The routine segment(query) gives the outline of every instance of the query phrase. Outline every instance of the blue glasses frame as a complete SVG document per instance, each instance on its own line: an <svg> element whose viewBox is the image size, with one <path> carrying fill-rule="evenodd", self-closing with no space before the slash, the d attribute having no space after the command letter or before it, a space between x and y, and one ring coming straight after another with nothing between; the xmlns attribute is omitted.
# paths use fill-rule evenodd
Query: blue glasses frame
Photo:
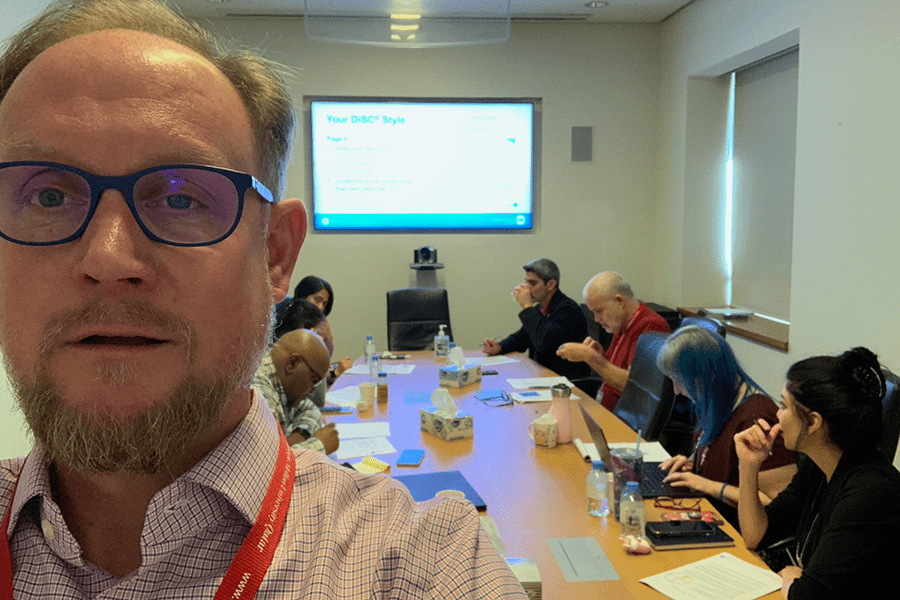
<svg viewBox="0 0 900 600"><path fill-rule="evenodd" d="M237 227L242 215L245 195L248 189L252 189L265 201L271 204L278 203L271 191L253 176L242 172L210 166L190 164L168 164L155 166L123 176L101 176L65 164L43 161L15 161L11 162L0 162L0 170L10 167L24 166L47 167L73 173L83 178L89 187L91 196L90 205L83 223L74 233L60 240L44 242L18 240L0 230L0 237L17 244L31 246L46 246L63 244L78 239L84 234L94 215L101 196L106 191L112 189L119 191L123 196L135 220L145 235L151 240L171 246L194 247L213 245L229 237ZM207 171L219 174L230 180L235 187L238 203L234 221L228 230L217 238L207 242L175 242L160 237L150 230L139 215L134 199L134 188L138 181L148 174L173 169L189 169Z"/></svg>

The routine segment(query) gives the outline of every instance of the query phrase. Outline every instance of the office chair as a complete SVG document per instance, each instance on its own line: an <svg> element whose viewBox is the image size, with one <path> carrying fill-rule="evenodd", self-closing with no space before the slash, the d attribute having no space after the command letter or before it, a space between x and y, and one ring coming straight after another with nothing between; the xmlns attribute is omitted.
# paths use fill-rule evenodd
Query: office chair
<svg viewBox="0 0 900 600"><path fill-rule="evenodd" d="M434 348L434 336L438 334L440 325L446 325L445 331L452 342L453 338L450 320L448 297L447 290L440 288L406 288L387 291L387 313L388 347L389 351L429 350Z"/></svg>
<svg viewBox="0 0 900 600"><path fill-rule="evenodd" d="M681 321L679 328L684 326L693 325L701 327L713 332L717 333L720 337L725 338L727 330L724 323L713 318L697 316L695 317L684 317Z"/></svg>
<svg viewBox="0 0 900 600"><path fill-rule="evenodd" d="M656 361L669 335L658 332L646 332L638 338L626 385L622 392L620 399L613 412L617 416L636 431L640 430L643 438L648 441L657 441L670 415L674 399L674 391L672 381L657 368Z"/></svg>
<svg viewBox="0 0 900 600"><path fill-rule="evenodd" d="M881 367L886 380L886 391L883 401L883 435L880 449L890 462L894 460L900 436L900 377L885 367Z"/></svg>

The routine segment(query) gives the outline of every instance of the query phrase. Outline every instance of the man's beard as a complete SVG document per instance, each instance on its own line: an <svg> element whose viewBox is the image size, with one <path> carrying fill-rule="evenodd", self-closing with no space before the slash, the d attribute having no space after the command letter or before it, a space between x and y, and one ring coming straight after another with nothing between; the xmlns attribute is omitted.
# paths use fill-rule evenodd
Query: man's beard
<svg viewBox="0 0 900 600"><path fill-rule="evenodd" d="M197 336L192 326L184 320L141 301L108 302L93 300L80 309L55 315L45 328L35 380L31 381L15 372L7 359L6 368L21 408L37 443L51 462L61 463L83 472L108 472L123 471L141 474L153 474L165 470L218 421L225 407L240 389L248 385L270 336L270 309L262 316L252 344L245 343L240 357L205 380L192 373L183 379L170 396L135 414L115 415L101 409L86 409L69 406L58 393L49 374L50 359L60 340L77 327L98 322L146 325L150 324L168 333L186 349L185 360L189 370L196 362ZM122 383L129 378L128 365L111 364L101 369L97 376Z"/></svg>

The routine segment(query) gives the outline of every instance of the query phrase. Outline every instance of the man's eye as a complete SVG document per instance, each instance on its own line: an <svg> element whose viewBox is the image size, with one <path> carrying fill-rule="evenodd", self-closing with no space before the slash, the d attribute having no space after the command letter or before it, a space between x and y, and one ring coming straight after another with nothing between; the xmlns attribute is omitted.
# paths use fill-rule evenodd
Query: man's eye
<svg viewBox="0 0 900 600"><path fill-rule="evenodd" d="M57 189L46 189L40 191L37 196L37 200L40 205L45 208L51 208L61 206L65 201L65 194L61 191Z"/></svg>
<svg viewBox="0 0 900 600"><path fill-rule="evenodd" d="M169 208L181 210L185 210L192 207L193 200L191 197L181 194L176 194L174 195L170 195L166 197L166 203Z"/></svg>

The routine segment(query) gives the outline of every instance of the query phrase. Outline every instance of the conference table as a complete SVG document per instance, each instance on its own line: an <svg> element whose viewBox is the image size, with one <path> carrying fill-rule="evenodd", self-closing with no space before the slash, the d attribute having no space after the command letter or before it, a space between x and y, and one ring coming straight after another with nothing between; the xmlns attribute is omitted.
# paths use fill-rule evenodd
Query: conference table
<svg viewBox="0 0 900 600"><path fill-rule="evenodd" d="M438 386L438 369L448 363L431 352L410 352L410 359L386 360L384 364L414 364L413 373L388 376L389 399L385 404L376 403L371 409L351 415L325 415L328 422L390 422L390 441L398 453L376 456L391 465L389 476L459 470L484 500L505 545L505 556L535 558L541 575L543 596L545 600L614 598L663 599L664 595L638 580L724 552L728 552L764 568L762 561L745 547L738 533L727 523L722 527L736 542L734 547L650 552L646 555L627 555L618 539L620 526L612 516L599 518L587 515L585 482L591 467L571 443L549 448L536 446L526 430L530 422L549 410L550 402L490 406L474 397L481 389L513 391L506 379L552 376L556 374L519 354L512 355L517 361L488 367L499 372L461 389L448 388L460 411L474 416L474 437L448 441L420 430L420 409L431 407L431 394ZM568 582L565 578L548 543L548 538L569 538L594 536L620 577L611 581ZM571 402L573 435L590 442L590 436L576 403L580 402L602 427L609 442L634 442L637 435L614 415L576 388ZM399 452L409 448L425 449L425 458L419 467L397 467ZM369 380L367 375L343 374L332 387L333 391ZM647 520L659 520L662 511L647 500ZM779 591L763 597L780 598ZM468 352L466 356L484 356L479 352ZM712 509L704 500L705 510Z"/></svg>

